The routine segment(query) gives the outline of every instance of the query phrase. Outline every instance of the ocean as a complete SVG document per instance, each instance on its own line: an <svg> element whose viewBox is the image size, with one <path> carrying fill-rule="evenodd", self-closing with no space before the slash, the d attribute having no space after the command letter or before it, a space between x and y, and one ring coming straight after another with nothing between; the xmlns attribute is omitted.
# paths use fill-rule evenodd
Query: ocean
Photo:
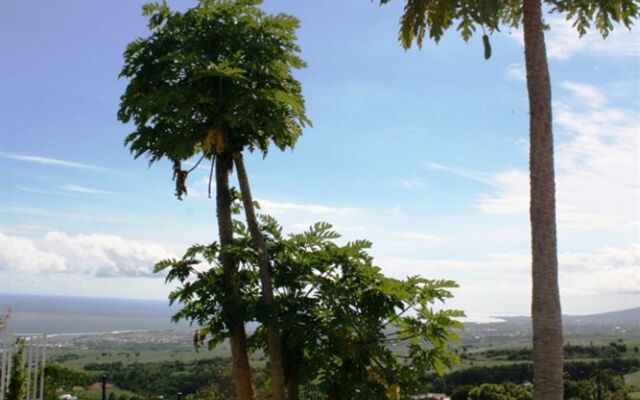
<svg viewBox="0 0 640 400"><path fill-rule="evenodd" d="M0 314L10 307L11 315L4 333L22 334L31 333L54 335L67 334L104 333L126 331L190 330L189 324L183 321L177 324L171 322L171 317L178 311L179 306L169 306L168 300L145 300L102 298L9 294L0 294ZM504 322L499 313L492 314L472 314L461 320L466 323L489 323Z"/></svg>
<svg viewBox="0 0 640 400"><path fill-rule="evenodd" d="M10 319L6 323L5 333L21 334L32 333L53 335L58 334L89 333L101 333L118 331L165 330L185 330L189 328L188 323L182 322L177 324L171 323L171 316L178 310L178 306L170 307L167 300L141 300L98 298L9 294L0 294L0 312L4 313L7 309L11 309Z"/></svg>

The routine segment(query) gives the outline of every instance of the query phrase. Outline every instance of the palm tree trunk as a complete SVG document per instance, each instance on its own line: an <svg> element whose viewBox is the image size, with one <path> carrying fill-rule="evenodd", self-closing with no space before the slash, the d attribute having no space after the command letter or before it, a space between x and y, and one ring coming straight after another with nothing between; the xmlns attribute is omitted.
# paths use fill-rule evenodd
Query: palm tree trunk
<svg viewBox="0 0 640 400"><path fill-rule="evenodd" d="M540 0L523 0L523 15L525 54L530 113L530 215L532 238L532 307L534 400L563 400L563 338L561 310L558 277L553 146L551 99L551 90L544 36L544 30Z"/></svg>
<svg viewBox="0 0 640 400"><path fill-rule="evenodd" d="M263 300L267 309L270 314L266 325L267 335L267 343L269 352L272 390L272 400L285 400L285 381L282 352L282 344L281 337L276 327L276 317L272 312L271 308L273 301L273 289L269 269L269 258L264 238L258 224L255 211L247 173L244 165L242 153L235 153L234 159L248 227L250 233L258 254L258 262L261 284Z"/></svg>
<svg viewBox="0 0 640 400"><path fill-rule="evenodd" d="M231 245L233 241L233 230L231 208L232 201L229 188L229 173L233 164L231 155L223 153L216 156L216 194L218 227L221 247L221 262L224 270L225 288L225 298L227 305L226 315L229 325L230 337L233 365L233 377L238 400L253 400L254 396L251 380L251 373L248 358L245 327L241 314L241 308L237 283L237 263L233 255L224 251L225 246Z"/></svg>

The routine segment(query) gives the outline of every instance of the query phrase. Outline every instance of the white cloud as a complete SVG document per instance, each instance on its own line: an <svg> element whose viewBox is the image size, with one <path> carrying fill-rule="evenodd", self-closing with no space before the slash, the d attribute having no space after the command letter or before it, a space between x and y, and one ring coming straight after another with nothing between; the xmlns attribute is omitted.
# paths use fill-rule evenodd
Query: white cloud
<svg viewBox="0 0 640 400"><path fill-rule="evenodd" d="M507 77L512 80L526 82L526 71L524 65L520 63L510 63L507 68Z"/></svg>
<svg viewBox="0 0 640 400"><path fill-rule="evenodd" d="M114 217L102 216L98 217L90 215L75 212L73 213L53 211L34 207L24 206L12 206L10 207L4 207L0 208L1 213L32 215L49 218L60 218L77 220L82 221L116 222L121 220Z"/></svg>
<svg viewBox="0 0 640 400"><path fill-rule="evenodd" d="M458 291L462 297L474 297L471 295L498 294L502 296L506 293L510 295L510 301L521 304L527 304L530 297L530 278L531 258L528 253L510 252L487 253L483 258L474 260L454 259L421 259L387 258L375 260L382 267L385 273L398 278L414 275L420 275L430 278L446 278L455 280L462 285ZM626 246L605 247L585 252L559 252L560 285L563 295L563 302L570 304L575 303L575 299L582 295L640 295L640 242ZM624 308L622 304L617 308Z"/></svg>
<svg viewBox="0 0 640 400"><path fill-rule="evenodd" d="M47 210L33 207L25 206L19 206L15 207L3 207L1 211L5 213L20 214L24 214L40 216L51 216L58 215ZM65 216L64 214L60 216Z"/></svg>
<svg viewBox="0 0 640 400"><path fill-rule="evenodd" d="M212 161L199 158L197 159L194 159L183 162L183 168L187 170L197 171L204 172L208 175L211 169Z"/></svg>
<svg viewBox="0 0 640 400"><path fill-rule="evenodd" d="M93 234L72 236L58 231L50 231L43 237L35 239L2 234L0 266L5 270L21 273L65 273L106 277L115 277L119 276L136 277L157 276L152 273L152 268L155 263L163 259L172 257L171 253L163 247L156 244L131 241L115 235Z"/></svg>
<svg viewBox="0 0 640 400"><path fill-rule="evenodd" d="M49 195L53 194L54 195L65 195L65 193L56 191L46 190L28 187L21 186L17 186L16 189L25 192L40 194L44 194Z"/></svg>
<svg viewBox="0 0 640 400"><path fill-rule="evenodd" d="M594 86L573 82L562 82L561 87L566 90L554 108L554 115L556 139L556 169L558 222L561 227L575 229L630 229L629 221L638 221L640 197L638 181L640 134L640 114L632 110L610 106L604 93ZM492 214L527 213L529 192L528 174L527 170L509 170L490 175L491 182L497 189L495 194L481 194L476 205L481 211Z"/></svg>
<svg viewBox="0 0 640 400"><path fill-rule="evenodd" d="M425 183L420 180L416 179L407 179L409 180L404 180L399 184L404 188L409 189L413 189L423 187Z"/></svg>
<svg viewBox="0 0 640 400"><path fill-rule="evenodd" d="M595 108L604 106L607 101L604 93L599 89L594 86L582 83L571 81L562 81L560 86L572 94L575 100L581 101L589 107Z"/></svg>
<svg viewBox="0 0 640 400"><path fill-rule="evenodd" d="M495 183L492 178L491 174L459 167L450 166L434 162L423 162L422 165L424 167L431 170L436 170L449 172L459 176L480 182L491 185L494 185Z"/></svg>
<svg viewBox="0 0 640 400"><path fill-rule="evenodd" d="M414 275L421 275L432 278L437 277L452 277L456 275L474 272L481 272L485 274L510 272L519 273L527 273L530 267L530 258L527 254L513 253L494 253L485 255L482 260L431 259L384 258L377 259L375 262L383 267L384 271L392 276L399 278Z"/></svg>
<svg viewBox="0 0 640 400"><path fill-rule="evenodd" d="M564 271L585 273L593 271L599 271L603 269L610 269L618 267L635 267L640 268L640 243L636 243L625 247L617 247L611 246L602 248L597 251L591 252L563 252L560 256L560 261Z"/></svg>
<svg viewBox="0 0 640 400"><path fill-rule="evenodd" d="M438 236L420 233L404 233L400 235L400 236L406 239L414 240L431 242L435 242L437 243L442 242L442 239Z"/></svg>
<svg viewBox="0 0 640 400"><path fill-rule="evenodd" d="M386 211L391 215L397 217L404 217L408 216L408 215L402 206L394 206L387 210Z"/></svg>
<svg viewBox="0 0 640 400"><path fill-rule="evenodd" d="M546 38L546 47L549 58L560 60L565 60L577 54L588 54L600 56L633 57L640 56L640 35L637 30L631 31L620 25L615 26L615 28L605 40L594 28L590 30L581 38L576 29L572 26L572 22L568 21L561 17L556 16L548 19L547 21L551 29L545 33ZM514 32L510 36L523 44L523 36L522 29Z"/></svg>
<svg viewBox="0 0 640 400"><path fill-rule="evenodd" d="M187 195L184 199L195 198L209 198L209 186L210 190L211 198L215 199L216 194L216 190L215 177L210 181L208 173L206 176L202 176L197 179L194 177L193 179L189 178L187 181Z"/></svg>
<svg viewBox="0 0 640 400"><path fill-rule="evenodd" d="M51 227L39 224L33 223L22 223L14 225L3 224L2 228L4 233L10 234L25 235L29 236L35 234L40 234L49 230L51 230Z"/></svg>
<svg viewBox="0 0 640 400"><path fill-rule="evenodd" d="M349 215L357 212L360 209L352 207L338 207L316 204L304 204L285 202L278 202L262 199L258 199L258 202L262 208L269 214L275 215L290 212L299 212L309 214L341 215Z"/></svg>
<svg viewBox="0 0 640 400"><path fill-rule="evenodd" d="M622 295L629 294L637 296L640 303L640 242L624 247L606 247L594 252L564 253L560 254L560 278L563 283L562 287L567 294L608 295Z"/></svg>
<svg viewBox="0 0 640 400"><path fill-rule="evenodd" d="M579 53L585 53L612 56L618 56L637 57L640 53L640 40L637 32L630 31L621 26L616 26L613 32L605 39L593 29L581 38L570 21L559 18L554 18L550 20L551 29L547 35L547 49L549 57L560 59L568 59L573 55Z"/></svg>
<svg viewBox="0 0 640 400"><path fill-rule="evenodd" d="M566 293L577 294L586 294L590 295L599 294L630 295L640 296L640 266L635 266L613 269L606 269L592 272L587 274L574 276L572 284L566 289ZM640 300L635 304L630 304L627 306L636 306L640 304Z"/></svg>
<svg viewBox="0 0 640 400"><path fill-rule="evenodd" d="M350 240L360 239L364 236L369 237L371 226L371 219L363 209L349 206L345 207L315 203L305 203L281 202L259 198L257 199L261 209L257 212L268 214L276 218L283 228L285 232L300 232L306 230L315 223L322 221L330 223L333 227L335 231L341 235L339 242L344 243Z"/></svg>
<svg viewBox="0 0 640 400"><path fill-rule="evenodd" d="M22 273L57 272L66 272L68 269L68 261L63 257L53 252L44 251L38 247L32 239L7 235L0 232L0 267L3 271L12 270Z"/></svg>
<svg viewBox="0 0 640 400"><path fill-rule="evenodd" d="M70 161L63 160L54 158L30 155L17 154L13 153L2 153L0 157L24 162L39 164L81 169L103 171L109 171L109 169L88 164Z"/></svg>
<svg viewBox="0 0 640 400"><path fill-rule="evenodd" d="M118 194L115 192L87 187L68 183L63 185L59 187L59 189L70 192L75 193L87 194L96 195L113 195Z"/></svg>
<svg viewBox="0 0 640 400"><path fill-rule="evenodd" d="M476 205L481 211L490 214L514 214L527 212L529 204L529 180L528 173L524 171L514 170L501 172L494 175L492 179L494 183L499 189L500 195L480 195Z"/></svg>

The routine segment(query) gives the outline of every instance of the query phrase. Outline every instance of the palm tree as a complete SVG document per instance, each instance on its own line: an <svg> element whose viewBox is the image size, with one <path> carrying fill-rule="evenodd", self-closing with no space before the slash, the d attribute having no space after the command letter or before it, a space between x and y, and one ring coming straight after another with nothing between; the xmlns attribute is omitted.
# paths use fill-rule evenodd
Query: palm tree
<svg viewBox="0 0 640 400"><path fill-rule="evenodd" d="M522 21L524 29L525 62L530 114L530 210L532 257L532 301L534 396L535 400L561 400L563 396L563 337L558 275L555 203L555 189L550 78L546 54L541 0L509 0L505 1L483 0L463 0L452 2L433 0L406 0L403 14L401 18L399 40L405 49L410 48L414 40L420 48L426 33L437 42L456 20L463 39L468 40L479 25L491 33L495 32L501 23L517 28ZM592 21L604 37L613 27L611 21L620 22L630 29L633 19L638 17L638 5L636 0L617 0L608 2L568 0L544 0L553 12L565 12L573 19L580 34L584 34ZM491 56L489 37L484 33L485 59ZM381 5L392 0L380 0Z"/></svg>
<svg viewBox="0 0 640 400"><path fill-rule="evenodd" d="M533 378L535 399L563 399L563 334L560 295L559 291L556 228L554 162L554 152L552 126L551 90L544 36L544 27L540 0L523 0L523 18L526 72L530 114L530 210L532 261L532 306L533 350Z"/></svg>
<svg viewBox="0 0 640 400"><path fill-rule="evenodd" d="M258 254L263 298L268 315L264 319L268 335L273 400L285 400L285 387L280 337L274 322L272 306L273 298L268 256L257 223L247 175L242 158L243 150L257 150L266 155L271 143L281 150L293 147L304 126L310 123L306 116L301 86L292 74L292 70L304 67L296 41L297 20L285 14L269 16L257 8L258 0L223 1L219 0L201 0L197 6L183 13L171 11L165 3L144 5L144 13L149 17L150 37L134 40L127 48L121 76L131 79L121 100L119 119L124 122L134 121L135 129L125 140L135 157L147 154L151 164L165 158L172 161L178 199L187 194L186 179L192 170L182 170L182 163L194 157L210 160L215 168L218 231L223 249L220 261L224 269L226 318L232 351L236 392L240 400L254 399L246 345L245 315L239 299L241 289L237 283L238 263L230 246L234 243L229 175L235 162L248 225Z"/></svg>

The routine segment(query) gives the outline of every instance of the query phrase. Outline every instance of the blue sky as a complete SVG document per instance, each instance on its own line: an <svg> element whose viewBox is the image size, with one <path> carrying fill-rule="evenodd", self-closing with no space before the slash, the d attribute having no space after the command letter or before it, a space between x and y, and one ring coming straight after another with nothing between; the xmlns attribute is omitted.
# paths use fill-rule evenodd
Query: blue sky
<svg viewBox="0 0 640 400"><path fill-rule="evenodd" d="M299 41L309 68L298 72L314 127L307 129L293 152L272 151L264 161L259 155L249 156L248 167L255 197L291 231L298 231L317 220L331 221L346 239L367 238L374 242L373 255L387 274L400 277L412 274L457 280L461 286L451 304L472 314L529 313L529 231L527 211L528 118L521 32L507 29L493 36L493 58L485 62L479 35L466 43L451 32L437 46L429 42L422 50L402 51L396 40L401 1L382 8L366 0L313 2L266 0L263 8L271 12L287 11L300 19ZM0 219L1 225L0 290L4 292L163 299L170 289L148 271L156 260L181 253L189 243L216 239L214 202L206 197L208 170L202 166L189 180L189 196L181 203L174 198L170 167L165 162L149 167L144 159L133 160L122 141L131 128L116 121L119 98L127 82L118 79L124 47L131 40L146 33L146 20L139 15L142 2L26 1L0 3ZM639 207L640 35L618 27L606 41L592 33L581 39L563 20L551 15L547 42L552 77L556 142L561 286L565 313L584 313L640 306L640 212ZM169 1L176 9L191 6L193 1Z"/></svg>

